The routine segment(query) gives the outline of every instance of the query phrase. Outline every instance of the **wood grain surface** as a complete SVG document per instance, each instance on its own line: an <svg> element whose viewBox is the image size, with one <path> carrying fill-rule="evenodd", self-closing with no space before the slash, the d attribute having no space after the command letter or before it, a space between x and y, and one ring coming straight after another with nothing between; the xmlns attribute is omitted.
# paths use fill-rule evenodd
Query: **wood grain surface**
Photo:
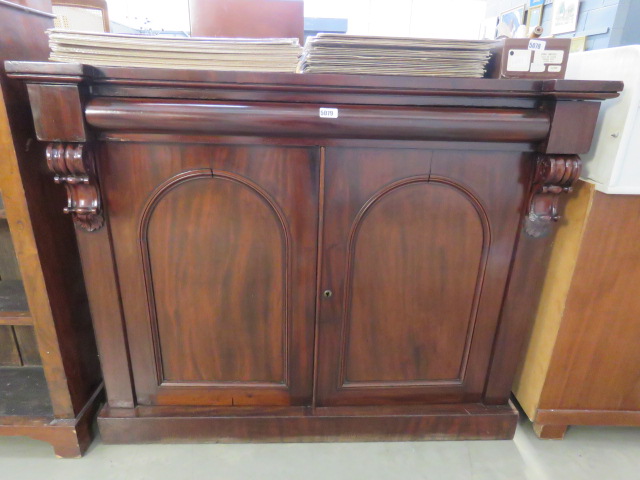
<svg viewBox="0 0 640 480"><path fill-rule="evenodd" d="M636 196L614 195L593 192L594 196L581 244L580 256L576 267L551 361L554 367L549 372L539 406L540 409L589 410L614 410L627 411L640 410L640 382L638 377L640 326L637 314L640 310L640 299L637 293L637 286L640 281L640 254L636 241L640 232L640 201Z"/></svg>
<svg viewBox="0 0 640 480"><path fill-rule="evenodd" d="M101 98L90 101L86 108L86 121L93 127L108 131L167 132L212 133L234 135L250 135L259 130L262 136L286 136L352 138L380 138L426 140L483 140L525 142L545 140L551 120L545 112L520 109L505 109L425 108L418 110L412 107L366 107L355 105L333 105L338 111L338 118L328 119L319 116L320 105L299 103L293 108L288 103L233 103L200 101L196 104L182 100L160 102L148 99L115 99ZM55 125L51 125L56 132L45 137L39 134L39 139L49 139L53 136L70 136ZM43 95L43 99L58 100L67 93L61 89L54 95ZM54 107L42 102L43 108L48 109Z"/></svg>
<svg viewBox="0 0 640 480"><path fill-rule="evenodd" d="M317 236L317 163L312 162L318 151L301 148L148 145L109 144L106 156L120 160L103 165L102 177L110 217L138 398L142 404L239 404L296 404L311 399L311 382L315 270L315 240ZM136 191L125 199L119 193L124 190Z"/></svg>
<svg viewBox="0 0 640 480"><path fill-rule="evenodd" d="M513 437L517 423L517 412L512 405L489 407L477 404L460 404L456 405L441 405L390 407L324 407L311 410L307 407L261 408L240 407L196 410L192 407L188 410L173 407L169 410L147 409L126 410L103 408L98 419L102 438L105 443L146 443L165 442L168 437L173 442L213 441L229 443L238 442L302 442L454 440L463 439L509 439Z"/></svg>
<svg viewBox="0 0 640 480"><path fill-rule="evenodd" d="M72 224L60 209L65 194L51 181L44 168L44 145L37 142L26 86L23 82L7 78L4 60L45 60L48 56L48 42L44 31L53 25L50 2L46 0L23 0L19 4L36 10L17 8L4 1L0 6L0 81L3 97L0 107L0 185L28 303L53 413L51 417L0 417L0 435L26 435L52 442L60 455L80 456L91 440L90 427L102 387L98 358L77 246ZM24 361L31 362L36 358L35 345L27 327L19 327L18 334L25 349ZM64 124L65 120L57 116L58 123Z"/></svg>
<svg viewBox="0 0 640 480"><path fill-rule="evenodd" d="M449 402L479 399L484 384L494 331L507 276L513 240L520 217L518 208L508 207L523 201L524 189L518 182L523 165L520 155L491 153L492 159L504 178L486 176L484 155L450 151L344 149L328 148L326 154L323 269L320 291L331 290L331 298L321 297L318 392L318 404L364 404L394 402ZM496 181L510 186L497 192L494 186ZM401 198L409 194L411 201L398 202L393 196Z"/></svg>
<svg viewBox="0 0 640 480"><path fill-rule="evenodd" d="M542 298L527 347L526 356L517 375L514 392L541 438L561 438L569 425L597 425L640 426L640 388L637 365L640 358L635 347L640 336L637 314L640 310L635 286L640 278L637 274L640 264L635 239L640 229L640 202L636 196L609 195L598 192L594 183L578 182L576 195L568 201L566 220L556 239L551 258L552 265L545 278Z"/></svg>
<svg viewBox="0 0 640 480"><path fill-rule="evenodd" d="M553 176L542 185L533 185L535 165L555 164L545 149L580 164L574 153L587 147L595 122L595 100L617 97L620 82L437 79L328 75L253 74L87 67L76 64L10 64L11 75L32 85L45 85L31 106L53 136L70 136L52 120L65 111L46 99L60 85L77 87L91 136L86 148L95 155L106 224L93 233L78 232L110 397L100 421L105 440L114 442L206 439L279 441L334 439L510 438L517 418L508 401L510 387L539 290L553 236L534 238L521 227L537 188L552 195L538 213L546 228L558 218L556 195L568 186ZM339 108L337 120L318 118L319 107ZM108 273L104 281L96 272L102 268Z"/></svg>

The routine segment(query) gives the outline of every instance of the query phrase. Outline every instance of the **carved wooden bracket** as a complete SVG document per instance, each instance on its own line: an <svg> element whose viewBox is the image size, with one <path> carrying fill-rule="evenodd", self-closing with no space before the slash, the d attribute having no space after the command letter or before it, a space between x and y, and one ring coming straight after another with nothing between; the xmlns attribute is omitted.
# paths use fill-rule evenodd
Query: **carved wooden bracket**
<svg viewBox="0 0 640 480"><path fill-rule="evenodd" d="M581 159L576 155L540 155L537 160L536 169L530 200L528 216L525 222L525 232L532 237L541 237L546 235L550 232L552 224L561 218L558 208L561 193L567 193L572 191L572 185L579 177L581 169Z"/></svg>
<svg viewBox="0 0 640 480"><path fill-rule="evenodd" d="M87 231L93 231L102 227L104 223L99 189L95 172L93 157L83 144L72 144L52 143L47 146L46 157L49 169L55 174L54 181L65 185L67 191L68 201L67 206L63 211L72 215L76 226Z"/></svg>

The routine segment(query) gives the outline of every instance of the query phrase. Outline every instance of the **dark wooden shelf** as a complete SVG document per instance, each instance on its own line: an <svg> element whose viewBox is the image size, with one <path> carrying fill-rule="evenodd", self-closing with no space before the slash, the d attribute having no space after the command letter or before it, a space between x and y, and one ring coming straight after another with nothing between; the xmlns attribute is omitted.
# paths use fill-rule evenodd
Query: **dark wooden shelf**
<svg viewBox="0 0 640 480"><path fill-rule="evenodd" d="M55 205L61 192L59 186L44 179L41 166L45 152L40 148L19 148L36 136L31 115L24 115L29 109L27 90L16 85L0 93L0 111L8 113L0 115L0 216L8 215L8 219L0 219L0 339L4 366L0 368L0 436L25 436L50 443L58 456L70 458L82 456L92 438L91 427L102 398L101 376L72 222L67 216L59 214ZM45 31L53 26L51 2L40 0L0 0L0 64L9 59L42 60L48 58L48 41ZM0 68L0 82L4 88L8 85L5 68ZM41 369L31 363L39 359L40 346L43 351ZM6 282L22 277L25 282ZM21 363L29 366L17 367Z"/></svg>
<svg viewBox="0 0 640 480"><path fill-rule="evenodd" d="M33 324L32 318L29 309L24 288L21 281L17 280L4 280L0 282L0 325L11 325L16 326Z"/></svg>
<svg viewBox="0 0 640 480"><path fill-rule="evenodd" d="M53 416L52 408L47 386L42 367L0 367L0 416L25 416L48 417Z"/></svg>

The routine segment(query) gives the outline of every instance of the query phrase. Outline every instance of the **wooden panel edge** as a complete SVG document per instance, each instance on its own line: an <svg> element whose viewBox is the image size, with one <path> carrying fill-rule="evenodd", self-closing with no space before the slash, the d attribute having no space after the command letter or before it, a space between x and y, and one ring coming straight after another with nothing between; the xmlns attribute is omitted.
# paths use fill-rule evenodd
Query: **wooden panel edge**
<svg viewBox="0 0 640 480"><path fill-rule="evenodd" d="M29 312L19 312L3 312L0 316L0 326L33 326L33 319Z"/></svg>
<svg viewBox="0 0 640 480"><path fill-rule="evenodd" d="M66 377L58 342L53 315L47 292L44 274L41 267L40 256L36 243L15 149L10 134L10 127L4 99L0 97L0 132L7 132L0 135L0 190L2 190L9 225L29 305L46 379L49 386L54 413L59 417L74 418L75 414Z"/></svg>
<svg viewBox="0 0 640 480"><path fill-rule="evenodd" d="M565 208L565 215L561 225L556 234L547 271L543 283L540 300L530 335L526 343L524 355L514 381L513 391L521 406L529 418L533 419L543 393L543 387L552 358L555 342L561 324L567 297L570 293L571 282L579 254L583 237L586 230L586 224L593 200L595 186L587 182L579 181L576 185L575 194L570 196Z"/></svg>
<svg viewBox="0 0 640 480"><path fill-rule="evenodd" d="M25 436L49 443L53 446L55 454L60 458L79 458L85 453L92 441L95 433L93 427L95 417L104 398L104 386L100 383L78 415L72 419L29 418L26 422L24 417L17 417L15 423L0 423L0 436Z"/></svg>
<svg viewBox="0 0 640 480"><path fill-rule="evenodd" d="M535 421L540 424L547 425L574 425L597 426L633 426L640 427L640 410L634 411L600 410L569 410L547 409L541 409L536 412Z"/></svg>

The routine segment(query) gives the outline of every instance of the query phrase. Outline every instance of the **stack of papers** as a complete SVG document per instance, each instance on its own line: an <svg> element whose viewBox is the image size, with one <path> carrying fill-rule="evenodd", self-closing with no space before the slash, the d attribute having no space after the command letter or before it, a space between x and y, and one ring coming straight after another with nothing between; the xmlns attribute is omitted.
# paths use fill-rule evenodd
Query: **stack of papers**
<svg viewBox="0 0 640 480"><path fill-rule="evenodd" d="M473 40L422 39L418 38L363 36L321 33L307 40L299 69L300 73L334 73L357 74L437 76L458 77L483 77L496 41Z"/></svg>
<svg viewBox="0 0 640 480"><path fill-rule="evenodd" d="M85 32L54 29L48 31L51 52L49 60L100 66L154 67L178 69L197 69L231 71L281 72L295 73L302 50L297 39L252 39L230 38L182 38Z"/></svg>

